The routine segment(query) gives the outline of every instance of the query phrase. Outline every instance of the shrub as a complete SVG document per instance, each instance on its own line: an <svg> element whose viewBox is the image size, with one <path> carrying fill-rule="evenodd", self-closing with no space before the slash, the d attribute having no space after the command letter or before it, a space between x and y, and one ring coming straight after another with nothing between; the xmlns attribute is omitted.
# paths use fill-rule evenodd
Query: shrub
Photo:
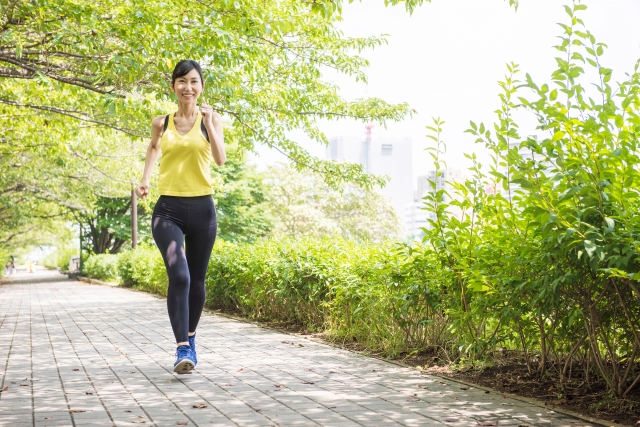
<svg viewBox="0 0 640 427"><path fill-rule="evenodd" d="M41 262L46 268L53 269L59 268L62 270L68 270L71 256L77 256L79 252L78 248L74 246L58 248L53 252L45 257Z"/></svg>
<svg viewBox="0 0 640 427"><path fill-rule="evenodd" d="M117 269L122 284L126 286L134 286L142 290L162 295L166 295L168 282L161 254L155 246L140 245L136 250L125 251L118 255Z"/></svg>
<svg viewBox="0 0 640 427"><path fill-rule="evenodd" d="M335 339L357 340L371 349L391 355L406 351L445 344L447 322L441 303L443 273L433 262L429 268L423 258L427 255L418 249L389 242L374 245L334 238L262 239L251 244L217 241L209 265L206 283L207 292L206 307L237 311L250 318L296 323L313 330L325 331ZM144 247L118 255L118 268L123 284L166 296L167 278L162 258L156 248Z"/></svg>
<svg viewBox="0 0 640 427"><path fill-rule="evenodd" d="M113 254L95 254L88 257L83 264L83 273L88 276L99 280L112 281L118 281L118 271L117 267L118 261L118 256Z"/></svg>

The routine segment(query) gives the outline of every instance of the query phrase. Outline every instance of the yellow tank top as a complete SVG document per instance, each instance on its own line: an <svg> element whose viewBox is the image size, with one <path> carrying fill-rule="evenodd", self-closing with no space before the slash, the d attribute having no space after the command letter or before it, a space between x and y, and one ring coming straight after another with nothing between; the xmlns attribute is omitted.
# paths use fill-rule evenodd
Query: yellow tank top
<svg viewBox="0 0 640 427"><path fill-rule="evenodd" d="M163 134L160 143L162 155L160 163L159 190L159 195L193 197L213 194L210 173L211 151L209 142L205 139L201 132L201 125L202 117L199 112L197 118L191 130L184 135L180 135L175 128L174 119L174 114L169 115L167 128Z"/></svg>

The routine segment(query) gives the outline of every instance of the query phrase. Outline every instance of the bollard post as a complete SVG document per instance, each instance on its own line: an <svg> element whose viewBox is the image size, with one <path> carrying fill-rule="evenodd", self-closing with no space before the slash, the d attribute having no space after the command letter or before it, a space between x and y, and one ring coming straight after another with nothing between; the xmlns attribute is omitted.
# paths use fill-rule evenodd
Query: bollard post
<svg viewBox="0 0 640 427"><path fill-rule="evenodd" d="M138 233L137 226L137 196L134 189L131 193L131 205L132 213L131 217L132 225L132 247L134 250L137 246L137 231Z"/></svg>

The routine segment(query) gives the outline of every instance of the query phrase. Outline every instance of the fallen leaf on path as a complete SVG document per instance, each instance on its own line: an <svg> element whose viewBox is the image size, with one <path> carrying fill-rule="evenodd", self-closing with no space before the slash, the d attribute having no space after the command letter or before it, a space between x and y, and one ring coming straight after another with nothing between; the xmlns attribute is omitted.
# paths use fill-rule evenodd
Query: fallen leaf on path
<svg viewBox="0 0 640 427"><path fill-rule="evenodd" d="M144 420L138 419L131 422L135 423L146 423L146 421Z"/></svg>
<svg viewBox="0 0 640 427"><path fill-rule="evenodd" d="M311 368L303 368L308 371L312 371L315 369Z"/></svg>
<svg viewBox="0 0 640 427"><path fill-rule="evenodd" d="M79 413L86 412L86 410L74 409L69 410L70 413Z"/></svg>
<svg viewBox="0 0 640 427"><path fill-rule="evenodd" d="M225 383L227 384L223 384L223 386L228 387L234 386L234 384L230 383Z"/></svg>
<svg viewBox="0 0 640 427"><path fill-rule="evenodd" d="M188 425L188 421L179 421L175 424L180 425Z"/></svg>
<svg viewBox="0 0 640 427"><path fill-rule="evenodd" d="M93 395L93 393L91 392L85 392L86 395Z"/></svg>
<svg viewBox="0 0 640 427"><path fill-rule="evenodd" d="M330 409L336 408L336 406L329 406L331 407L327 407Z"/></svg>
<svg viewBox="0 0 640 427"><path fill-rule="evenodd" d="M416 402L420 401L420 399L412 397L405 399L409 402Z"/></svg>
<svg viewBox="0 0 640 427"><path fill-rule="evenodd" d="M461 390L467 390L470 388L466 387L461 387Z"/></svg>
<svg viewBox="0 0 640 427"><path fill-rule="evenodd" d="M527 425L518 425L518 427L530 427Z"/></svg>
<svg viewBox="0 0 640 427"><path fill-rule="evenodd" d="M480 426L496 426L498 425L498 421L479 421L476 423Z"/></svg>
<svg viewBox="0 0 640 427"><path fill-rule="evenodd" d="M132 411L130 410L125 410L124 412L132 413Z"/></svg>
<svg viewBox="0 0 640 427"><path fill-rule="evenodd" d="M20 384L20 386L28 386L28 384Z"/></svg>
<svg viewBox="0 0 640 427"><path fill-rule="evenodd" d="M129 374L133 374L138 373L138 371L129 371Z"/></svg>
<svg viewBox="0 0 640 427"><path fill-rule="evenodd" d="M299 343L298 346L300 347L304 347L304 345Z"/></svg>
<svg viewBox="0 0 640 427"><path fill-rule="evenodd" d="M193 405L193 408L205 408L208 406L205 404L196 404L198 405Z"/></svg>
<svg viewBox="0 0 640 427"><path fill-rule="evenodd" d="M286 344L290 344L290 342L288 341L282 341L282 343Z"/></svg>
<svg viewBox="0 0 640 427"><path fill-rule="evenodd" d="M447 418L446 420L445 418L445 422L454 423L460 422L460 419L458 418Z"/></svg>
<svg viewBox="0 0 640 427"><path fill-rule="evenodd" d="M7 391L9 388L9 386L7 386L2 389L0 391L1 392Z"/></svg>
<svg viewBox="0 0 640 427"><path fill-rule="evenodd" d="M81 369L77 368L74 368L71 370L75 371L79 371Z"/></svg>
<svg viewBox="0 0 640 427"><path fill-rule="evenodd" d="M338 372L333 371L329 371L329 374L334 374Z"/></svg>
<svg viewBox="0 0 640 427"><path fill-rule="evenodd" d="M483 392L486 394L490 394L490 392L488 391Z"/></svg>
<svg viewBox="0 0 640 427"><path fill-rule="evenodd" d="M52 418L53 417L48 416L43 419L47 420L51 420Z"/></svg>
<svg viewBox="0 0 640 427"><path fill-rule="evenodd" d="M300 383L305 384L315 384L314 382L308 381L303 381Z"/></svg>
<svg viewBox="0 0 640 427"><path fill-rule="evenodd" d="M441 381L437 381L441 384L444 385L449 385L446 383Z"/></svg>
<svg viewBox="0 0 640 427"><path fill-rule="evenodd" d="M284 387L284 384L278 383L274 384L275 387Z"/></svg>
<svg viewBox="0 0 640 427"><path fill-rule="evenodd" d="M244 370L244 368L241 368L236 371L236 372L240 372Z"/></svg>

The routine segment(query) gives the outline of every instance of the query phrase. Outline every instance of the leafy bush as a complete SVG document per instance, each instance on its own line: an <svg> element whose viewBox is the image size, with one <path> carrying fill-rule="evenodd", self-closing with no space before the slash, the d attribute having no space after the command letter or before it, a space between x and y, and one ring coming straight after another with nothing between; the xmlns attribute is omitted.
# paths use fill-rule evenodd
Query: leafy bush
<svg viewBox="0 0 640 427"><path fill-rule="evenodd" d="M118 257L114 254L95 254L88 257L83 263L83 274L99 280L118 282Z"/></svg>
<svg viewBox="0 0 640 427"><path fill-rule="evenodd" d="M76 246L69 247L58 248L53 252L44 258L41 262L44 266L50 269L54 269L59 268L62 270L68 270L71 256L78 256L79 250Z"/></svg>
<svg viewBox="0 0 640 427"><path fill-rule="evenodd" d="M130 250L118 254L118 259L117 268L122 284L126 286L135 286L140 289L150 292L162 295L166 295L168 285L168 281L161 254L155 246L140 245L136 250Z"/></svg>
<svg viewBox="0 0 640 427"><path fill-rule="evenodd" d="M437 214L424 238L437 260L453 272L449 286L452 297L448 313L462 349L473 362L496 348L520 349L531 374L555 376L563 389L573 377L587 383L597 377L613 396L625 399L640 382L640 285L640 220L640 163L638 139L640 132L640 61L623 82L611 84L611 70L601 66L605 45L597 42L578 16L587 7L576 2L565 9L571 18L556 48L561 54L549 84L537 84L528 74L525 81L518 81L518 66L511 64L502 86L496 124L490 126L471 124L470 131L492 156L488 170L481 167L473 154L472 179L456 185L455 193L446 198L443 189L426 197L428 209ZM533 135L522 137L513 116L517 112L534 116L538 125ZM440 138L442 124L438 119L431 128L436 145L432 152L437 172L443 167L440 157L445 148ZM597 79L593 85L580 85L580 81L591 75Z"/></svg>
<svg viewBox="0 0 640 427"><path fill-rule="evenodd" d="M424 253L418 249L389 242L375 245L354 242L341 238L306 238L302 239L261 239L252 244L217 241L209 266L206 282L208 307L231 309L251 318L291 322L303 325L311 329L325 331L335 338L357 340L372 349L390 354L432 346L443 346L448 334L441 304L442 272L435 265L425 268ZM118 269L123 283L166 296L167 278L163 262L157 248L144 247L118 255Z"/></svg>

